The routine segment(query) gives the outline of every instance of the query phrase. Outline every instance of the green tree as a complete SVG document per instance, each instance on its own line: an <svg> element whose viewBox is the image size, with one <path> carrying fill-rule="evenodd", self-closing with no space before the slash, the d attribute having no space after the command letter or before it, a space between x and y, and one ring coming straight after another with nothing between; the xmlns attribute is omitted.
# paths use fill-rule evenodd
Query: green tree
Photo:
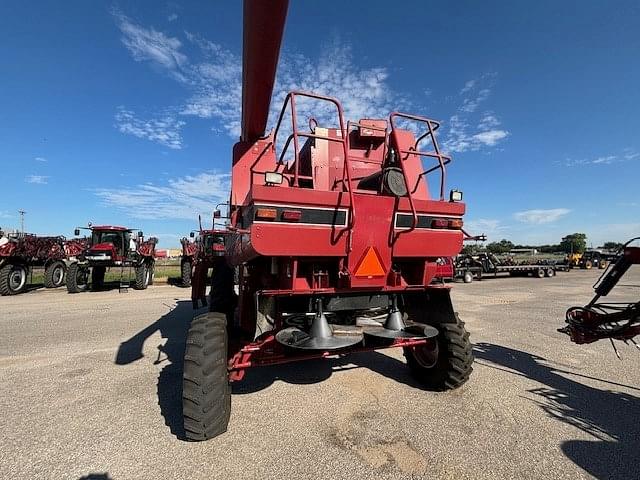
<svg viewBox="0 0 640 480"><path fill-rule="evenodd" d="M620 249L623 245L622 243L609 241L604 243L602 248L608 250L616 251Z"/></svg>
<svg viewBox="0 0 640 480"><path fill-rule="evenodd" d="M583 253L586 249L587 244L586 240L587 238L586 234L582 233L573 233L562 238L560 245L561 250L566 253Z"/></svg>
<svg viewBox="0 0 640 480"><path fill-rule="evenodd" d="M512 242L505 239L503 239L499 242L492 242L487 245L487 250L492 253L497 254L502 254L507 253L514 248L514 244Z"/></svg>

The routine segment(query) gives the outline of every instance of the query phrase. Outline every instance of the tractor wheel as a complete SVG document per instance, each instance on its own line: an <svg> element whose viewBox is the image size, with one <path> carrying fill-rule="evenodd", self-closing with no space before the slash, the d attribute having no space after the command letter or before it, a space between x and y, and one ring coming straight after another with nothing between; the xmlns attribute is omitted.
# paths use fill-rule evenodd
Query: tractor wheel
<svg viewBox="0 0 640 480"><path fill-rule="evenodd" d="M194 441L207 440L226 432L230 416L231 404L231 388L228 380L227 361L227 348L228 344L226 315L218 312L210 312L193 318L187 335L184 362L182 403L185 434L187 439Z"/></svg>
<svg viewBox="0 0 640 480"><path fill-rule="evenodd" d="M65 283L65 279L66 267L65 263L61 261L54 261L45 268L44 283L45 288L56 288L61 286Z"/></svg>
<svg viewBox="0 0 640 480"><path fill-rule="evenodd" d="M0 270L0 295L5 296L18 294L23 292L26 288L28 272L26 267L24 265L16 264L5 264Z"/></svg>
<svg viewBox="0 0 640 480"><path fill-rule="evenodd" d="M472 371L473 357L471 343L469 339L469 334L465 329L464 324L456 314L456 323L443 323L437 326L439 334L433 345L428 344L404 348L404 354L412 374L429 389L442 391L459 387L467 381Z"/></svg>
<svg viewBox="0 0 640 480"><path fill-rule="evenodd" d="M535 276L539 278L544 278L546 274L545 271L546 270L542 268L538 268L535 273Z"/></svg>
<svg viewBox="0 0 640 480"><path fill-rule="evenodd" d="M150 286L154 284L155 270L155 261L152 261L148 266L150 272L149 273L149 283L148 285Z"/></svg>
<svg viewBox="0 0 640 480"><path fill-rule="evenodd" d="M473 280L473 276L472 272L468 271L466 271L463 276L463 282L466 283L471 283Z"/></svg>
<svg viewBox="0 0 640 480"><path fill-rule="evenodd" d="M106 267L102 266L103 267L93 267L91 273L91 286L92 290L101 290L104 286L104 282Z"/></svg>
<svg viewBox="0 0 640 480"><path fill-rule="evenodd" d="M181 263L181 281L183 287L190 287L192 282L192 263L190 260L186 260Z"/></svg>
<svg viewBox="0 0 640 480"><path fill-rule="evenodd" d="M139 290L143 290L147 288L150 282L152 269L150 267L147 263L143 263L135 268L135 280L134 289Z"/></svg>
<svg viewBox="0 0 640 480"><path fill-rule="evenodd" d="M601 269L605 269L607 266L607 262L601 260L598 265L598 268Z"/></svg>
<svg viewBox="0 0 640 480"><path fill-rule="evenodd" d="M593 265L591 261L589 260L587 260L584 264L584 269L591 269Z"/></svg>
<svg viewBox="0 0 640 480"><path fill-rule="evenodd" d="M87 290L89 273L88 267L79 265L78 263L73 263L67 268L66 283L68 293L79 293Z"/></svg>

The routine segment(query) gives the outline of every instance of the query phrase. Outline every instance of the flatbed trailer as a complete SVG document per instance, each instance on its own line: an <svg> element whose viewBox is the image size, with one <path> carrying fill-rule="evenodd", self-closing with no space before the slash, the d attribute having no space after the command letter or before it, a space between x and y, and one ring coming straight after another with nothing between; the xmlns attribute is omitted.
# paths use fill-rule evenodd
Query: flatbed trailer
<svg viewBox="0 0 640 480"><path fill-rule="evenodd" d="M556 264L548 263L525 264L515 265L498 265L499 260L494 256L490 254L480 254L478 257L466 256L458 261L455 266L455 273L454 278L459 278L463 279L465 283L471 282L474 278L480 280L484 276L492 276L496 277L500 274L507 274L510 276L531 276L541 278L555 276L558 269Z"/></svg>

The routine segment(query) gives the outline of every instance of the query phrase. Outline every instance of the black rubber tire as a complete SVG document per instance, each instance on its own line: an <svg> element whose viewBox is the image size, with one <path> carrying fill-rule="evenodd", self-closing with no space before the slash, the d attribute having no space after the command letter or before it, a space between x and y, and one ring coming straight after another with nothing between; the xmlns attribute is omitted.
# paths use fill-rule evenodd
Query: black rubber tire
<svg viewBox="0 0 640 480"><path fill-rule="evenodd" d="M184 287L190 287L192 283L192 264L191 260L183 260L181 263L181 285Z"/></svg>
<svg viewBox="0 0 640 480"><path fill-rule="evenodd" d="M44 279L44 284L45 288L57 288L65 284L66 264L62 261L55 261L46 266L45 270Z"/></svg>
<svg viewBox="0 0 640 480"><path fill-rule="evenodd" d="M591 269L593 265L591 261L589 260L588 260L583 264L583 268L586 269Z"/></svg>
<svg viewBox="0 0 640 480"><path fill-rule="evenodd" d="M545 272L545 275L548 277L553 277L556 275L556 271L552 268L547 268Z"/></svg>
<svg viewBox="0 0 640 480"><path fill-rule="evenodd" d="M466 271L463 275L463 282L466 283L471 283L473 280L473 276L472 272Z"/></svg>
<svg viewBox="0 0 640 480"><path fill-rule="evenodd" d="M150 269L149 277L149 281L148 285L150 286L154 284L155 270L155 261L151 261L148 265L149 271Z"/></svg>
<svg viewBox="0 0 640 480"><path fill-rule="evenodd" d="M541 268L538 268L535 273L535 276L538 278L544 278L546 274L545 273L545 269Z"/></svg>
<svg viewBox="0 0 640 480"><path fill-rule="evenodd" d="M91 290L101 290L104 286L104 282L106 267L102 266L93 267L91 271Z"/></svg>
<svg viewBox="0 0 640 480"><path fill-rule="evenodd" d="M86 291L88 287L88 282L82 283L78 283L78 278L81 269L78 263L73 263L68 266L67 270L66 279L66 285L68 293L78 293Z"/></svg>
<svg viewBox="0 0 640 480"><path fill-rule="evenodd" d="M416 358L416 350L425 346L410 347L404 348L404 354L407 360L407 364L415 378L428 388L432 390L441 391L454 389L464 384L468 380L473 369L472 365L474 360L469 334L465 329L464 324L456 314L456 323L443 323L437 326L439 334L436 340L438 349L437 358L432 366L428 367L421 364Z"/></svg>
<svg viewBox="0 0 640 480"><path fill-rule="evenodd" d="M149 265L144 263L135 268L135 282L133 288L137 290L143 290L147 288L150 282L151 274L151 269Z"/></svg>
<svg viewBox="0 0 640 480"><path fill-rule="evenodd" d="M27 283L28 269L23 265L10 263L3 266L0 270L0 295L5 296L16 295L26 290ZM11 282L11 274L17 271L19 269L24 277L24 281L16 288L12 287Z"/></svg>
<svg viewBox="0 0 640 480"><path fill-rule="evenodd" d="M606 269L607 265L607 262L602 260L598 263L598 268L601 269Z"/></svg>
<svg viewBox="0 0 640 480"><path fill-rule="evenodd" d="M229 421L231 408L231 389L228 378L227 361L228 336L226 315L219 312L208 312L193 319L187 335L184 360L182 401L185 435L188 440L195 441L208 440L226 432Z"/></svg>

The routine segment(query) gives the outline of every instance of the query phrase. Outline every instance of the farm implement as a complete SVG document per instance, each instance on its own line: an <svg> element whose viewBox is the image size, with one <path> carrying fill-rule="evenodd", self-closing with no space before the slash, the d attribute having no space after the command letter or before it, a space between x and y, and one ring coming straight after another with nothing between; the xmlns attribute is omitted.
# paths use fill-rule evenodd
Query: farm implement
<svg viewBox="0 0 640 480"><path fill-rule="evenodd" d="M464 384L471 374L473 359L469 335L454 310L448 286L430 284L438 269L437 258L456 256L462 248L464 204L461 191L445 192L446 168L452 159L441 151L436 136L439 122L414 114L391 112L387 118L346 121L341 103L333 97L298 91L289 92L272 132L265 132L288 1L244 1L243 89L240 141L233 147L231 191L224 260L214 269L208 313L194 318L187 334L183 382L183 412L186 437L192 440L206 440L226 431L231 407L230 382L240 381L249 368L384 348L403 348L409 370L429 389L448 390ZM317 108L317 117L310 112L307 128L301 127L300 111L310 106ZM435 191L430 190L426 179L434 176Z"/></svg>
<svg viewBox="0 0 640 480"><path fill-rule="evenodd" d="M66 266L64 261L66 257L65 249L66 239L61 236L41 236L18 233L6 235L0 231L0 294L4 296L9 295L15 295L25 291L29 274L33 267L44 267L44 287L49 288L55 288L63 285L65 280Z"/></svg>
<svg viewBox="0 0 640 480"><path fill-rule="evenodd" d="M599 279L594 286L595 295L589 303L583 307L578 306L569 308L566 313L565 321L567 325L557 331L568 334L573 342L579 344L590 343L603 339L609 339L615 350L614 339L632 343L639 348L638 344L633 340L635 336L640 334L640 301L632 302L602 302L601 298L607 296L619 282L632 265L640 265L640 247L630 246L632 242L640 240L640 236L627 242L622 249L622 254L618 256L616 262L611 264Z"/></svg>
<svg viewBox="0 0 640 480"><path fill-rule="evenodd" d="M71 259L68 268L66 281L67 291L71 293L77 293L85 291L90 287L96 291L104 286L105 273L108 268L115 268L119 270L120 290L126 290L129 286L129 278L132 269L135 273L134 289L144 290L152 283L155 260L155 248L157 240L154 236L145 241L141 231L134 235L134 230L118 226L94 226L90 224L87 228L91 233L90 237L84 244L76 243L67 247L68 255ZM74 231L76 235L80 235L80 227Z"/></svg>

